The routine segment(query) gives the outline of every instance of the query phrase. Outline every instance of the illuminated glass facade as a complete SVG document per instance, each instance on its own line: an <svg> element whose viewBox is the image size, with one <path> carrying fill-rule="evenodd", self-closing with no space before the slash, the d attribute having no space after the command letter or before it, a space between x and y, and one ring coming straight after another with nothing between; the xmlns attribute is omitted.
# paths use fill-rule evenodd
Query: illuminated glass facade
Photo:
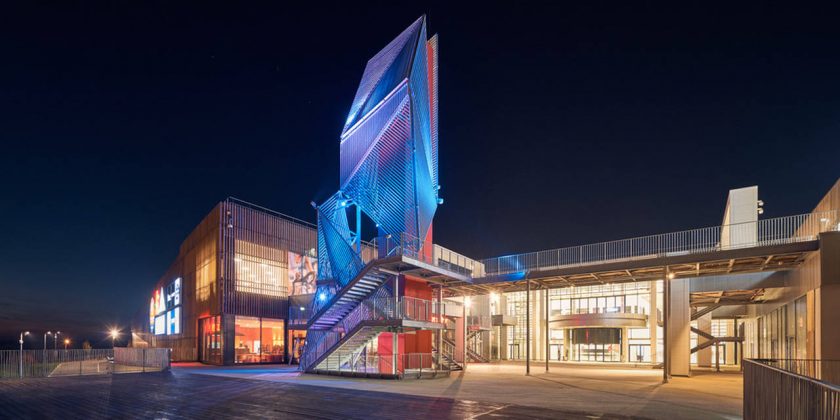
<svg viewBox="0 0 840 420"><path fill-rule="evenodd" d="M661 312L662 299L661 282L637 282L561 288L533 291L530 303L532 352L541 359L547 356L552 361L654 363L654 346L661 355L662 347L662 327L655 324L655 319L649 314ZM516 319L516 324L505 327L503 331L493 332L502 336L501 353L503 359L518 360L524 359L527 335L526 292L503 293L502 313ZM545 292L549 295L548 313L550 321L545 327ZM548 334L548 348L545 343L545 334Z"/></svg>

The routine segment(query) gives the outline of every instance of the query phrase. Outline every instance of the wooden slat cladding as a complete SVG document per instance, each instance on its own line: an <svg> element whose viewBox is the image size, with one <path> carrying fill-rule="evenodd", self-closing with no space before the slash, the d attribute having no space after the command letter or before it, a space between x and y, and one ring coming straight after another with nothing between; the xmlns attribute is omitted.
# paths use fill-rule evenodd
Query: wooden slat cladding
<svg viewBox="0 0 840 420"><path fill-rule="evenodd" d="M285 319L288 315L288 251L303 255L311 253L317 248L316 228L312 225L276 214L233 200L226 200L221 206L222 245L221 258L224 289L223 306L225 314L231 314ZM242 271L242 264L247 267L249 271ZM257 275L255 268L262 271Z"/></svg>
<svg viewBox="0 0 840 420"><path fill-rule="evenodd" d="M317 248L316 226L234 199L228 199L215 206L182 243L177 257L156 283L144 301L148 301L154 291L169 284L178 277L182 278L181 335L150 335L148 302L139 312L132 322L132 333L138 335L138 345L173 348L173 353L193 359L197 357L199 341L198 323L201 318L219 315L242 315L286 319L288 315L288 281L289 251L305 256ZM236 258L252 269L261 268L275 278L276 283L268 282L268 276L237 279Z"/></svg>
<svg viewBox="0 0 840 420"><path fill-rule="evenodd" d="M218 248L220 229L220 206L217 205L193 230L181 244L178 256L151 290L150 294L180 277L182 282L181 293L181 334L171 336L165 335L150 335L149 330L149 310L147 304L141 312L144 316L138 317L131 331L137 334L152 347L173 348L173 355L191 355L188 360L194 360L197 353L198 319L203 314L219 313L221 309L218 276L219 271Z"/></svg>

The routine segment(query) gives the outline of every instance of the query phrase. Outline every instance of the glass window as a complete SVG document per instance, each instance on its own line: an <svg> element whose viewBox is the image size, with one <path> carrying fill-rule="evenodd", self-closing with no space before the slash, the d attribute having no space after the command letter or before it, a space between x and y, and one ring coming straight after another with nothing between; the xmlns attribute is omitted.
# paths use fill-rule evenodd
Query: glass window
<svg viewBox="0 0 840 420"><path fill-rule="evenodd" d="M641 313L641 312L638 308L638 299L637 295L629 295L624 299L626 299L626 303L627 307L626 312L631 313Z"/></svg>
<svg viewBox="0 0 840 420"><path fill-rule="evenodd" d="M285 349L284 330L284 320L241 316L235 316L235 338L234 342L235 352L235 363L279 363L283 361Z"/></svg>
<svg viewBox="0 0 840 420"><path fill-rule="evenodd" d="M561 302L561 314L566 315L571 314L571 300L569 299L563 299Z"/></svg>
<svg viewBox="0 0 840 420"><path fill-rule="evenodd" d="M234 341L235 353L235 363L258 363L261 345L260 332L260 319L255 317L235 316L235 337Z"/></svg>
<svg viewBox="0 0 840 420"><path fill-rule="evenodd" d="M284 351L284 325L282 320L263 318L261 326L261 361L264 363L279 363L283 361Z"/></svg>

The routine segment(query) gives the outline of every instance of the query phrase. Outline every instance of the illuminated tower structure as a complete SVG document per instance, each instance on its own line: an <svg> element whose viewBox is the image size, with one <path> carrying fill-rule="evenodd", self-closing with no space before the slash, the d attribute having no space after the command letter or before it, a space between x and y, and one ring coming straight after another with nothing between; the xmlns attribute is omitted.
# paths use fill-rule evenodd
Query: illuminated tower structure
<svg viewBox="0 0 840 420"><path fill-rule="evenodd" d="M432 239L432 221L439 203L438 157L437 102L437 35L427 39L426 20L423 15L368 61L340 137L340 190L317 207L319 280L316 294L310 309L306 348L301 361L301 369L321 372L330 364L346 365L349 359L336 356L329 362L330 353L337 351L349 354L362 351L359 344L371 340L384 330L369 329L348 348L346 341L358 332L360 319L370 320L377 308L395 321L400 316L395 306L400 305L401 277L381 267L389 257L398 255L401 260L435 262ZM375 223L378 233L373 243L363 242L361 231L363 214Z"/></svg>
<svg viewBox="0 0 840 420"><path fill-rule="evenodd" d="M379 237L390 235L430 242L433 216L440 201L437 164L437 38L426 39L425 16L417 20L368 62L342 132L340 142L340 190L318 208L319 270L325 276L344 281L358 273L363 263L360 253L360 222L362 212L376 223ZM355 229L348 224L347 210L352 207L357 213Z"/></svg>

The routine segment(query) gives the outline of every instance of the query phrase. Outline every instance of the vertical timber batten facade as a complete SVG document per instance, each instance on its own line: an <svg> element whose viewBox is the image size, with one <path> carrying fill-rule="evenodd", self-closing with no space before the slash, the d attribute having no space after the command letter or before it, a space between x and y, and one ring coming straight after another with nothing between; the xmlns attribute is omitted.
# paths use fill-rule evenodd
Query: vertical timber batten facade
<svg viewBox="0 0 840 420"><path fill-rule="evenodd" d="M175 361L200 361L213 364L255 363L287 361L292 350L287 346L290 295L307 302L314 291L317 262L314 255L317 246L315 227L310 224L230 197L215 206L182 243L177 258L156 284L150 299L149 310L135 317L133 324L133 346L171 347Z"/></svg>

